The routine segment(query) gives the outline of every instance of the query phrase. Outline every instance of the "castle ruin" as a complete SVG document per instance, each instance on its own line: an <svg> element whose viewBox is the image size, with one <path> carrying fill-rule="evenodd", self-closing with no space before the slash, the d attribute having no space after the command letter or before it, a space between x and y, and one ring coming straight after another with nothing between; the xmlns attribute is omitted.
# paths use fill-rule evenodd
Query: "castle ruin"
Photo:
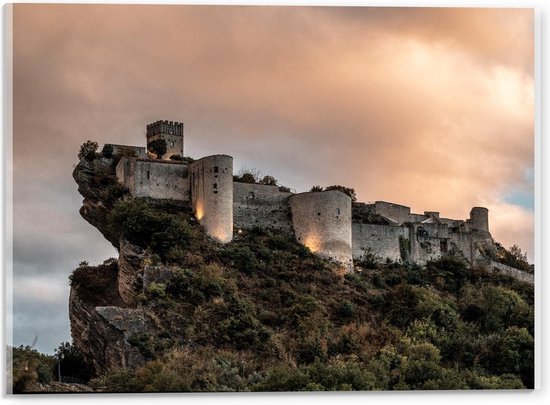
<svg viewBox="0 0 550 405"><path fill-rule="evenodd" d="M242 183L233 180L233 157L221 154L204 157L191 163L183 159L184 143L183 123L168 121L158 121L147 126L147 145L160 138L166 142L166 152L156 160L149 148L111 144L113 151L131 150L120 159L116 169L117 181L127 187L131 196L175 200L189 203L196 217L208 235L222 243L227 243L241 230L257 227L293 233L298 241L319 256L335 261L348 270L353 269L353 260L397 261L422 265L444 255L460 256L471 264L485 262L494 244L489 229L487 208L473 207L466 220L441 218L438 212L427 211L422 214L411 213L410 207L382 201L369 203L353 202L347 194L337 190L300 193L296 194L274 185Z"/></svg>

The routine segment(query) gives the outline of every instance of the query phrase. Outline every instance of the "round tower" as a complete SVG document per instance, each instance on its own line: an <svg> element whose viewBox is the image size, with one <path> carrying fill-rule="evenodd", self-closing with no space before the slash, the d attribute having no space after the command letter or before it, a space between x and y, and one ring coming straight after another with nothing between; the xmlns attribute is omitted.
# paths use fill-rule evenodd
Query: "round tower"
<svg viewBox="0 0 550 405"><path fill-rule="evenodd" d="M226 155L215 155L205 157L191 164L190 167L191 199L192 207L196 217L204 228L207 234L221 242L226 243L232 240L233 232L233 157Z"/></svg>
<svg viewBox="0 0 550 405"><path fill-rule="evenodd" d="M470 213L470 225L474 228L484 230L488 232L489 231L488 220L488 209L484 207L473 207Z"/></svg>
<svg viewBox="0 0 550 405"><path fill-rule="evenodd" d="M183 123L168 121L157 121L148 125L146 134L147 146L149 152L149 145L152 141L160 139L164 140L166 143L166 153L161 156L161 159L165 160L169 160L172 155L179 155L183 158Z"/></svg>
<svg viewBox="0 0 550 405"><path fill-rule="evenodd" d="M340 263L348 270L353 269L352 254L351 197L337 190L319 192L310 192L293 195L288 198L291 209L294 232L298 242L307 247L313 252L322 257L328 258Z"/></svg>

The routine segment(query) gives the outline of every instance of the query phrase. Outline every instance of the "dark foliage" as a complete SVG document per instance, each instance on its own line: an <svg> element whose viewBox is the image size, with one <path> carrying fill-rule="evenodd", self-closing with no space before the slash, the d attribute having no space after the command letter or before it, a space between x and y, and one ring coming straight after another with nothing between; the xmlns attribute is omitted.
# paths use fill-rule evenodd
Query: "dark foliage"
<svg viewBox="0 0 550 405"><path fill-rule="evenodd" d="M167 151L167 144L165 140L163 139L155 139L147 144L147 150L155 154L157 159L160 159Z"/></svg>
<svg viewBox="0 0 550 405"><path fill-rule="evenodd" d="M83 144L80 147L80 149L78 154L78 158L81 159L85 158L85 159L89 161L93 161L97 156L97 150L99 146L97 142L88 140Z"/></svg>

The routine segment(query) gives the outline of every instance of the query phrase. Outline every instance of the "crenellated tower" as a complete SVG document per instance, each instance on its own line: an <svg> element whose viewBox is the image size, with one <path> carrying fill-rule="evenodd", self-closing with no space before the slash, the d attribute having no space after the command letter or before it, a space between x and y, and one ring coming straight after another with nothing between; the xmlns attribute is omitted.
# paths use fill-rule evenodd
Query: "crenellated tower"
<svg viewBox="0 0 550 405"><path fill-rule="evenodd" d="M164 160L169 160L172 155L179 155L183 158L183 144L184 138L183 129L183 123L159 120L148 125L146 134L147 146L151 142L158 139L162 139L166 142L167 152L160 158Z"/></svg>

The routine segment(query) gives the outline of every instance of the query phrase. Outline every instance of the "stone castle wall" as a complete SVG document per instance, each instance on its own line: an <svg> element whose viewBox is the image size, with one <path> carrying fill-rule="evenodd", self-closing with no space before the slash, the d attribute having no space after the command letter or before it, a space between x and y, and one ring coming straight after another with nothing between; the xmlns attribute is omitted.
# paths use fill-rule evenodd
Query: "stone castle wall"
<svg viewBox="0 0 550 405"><path fill-rule="evenodd" d="M292 194L289 192L280 192L278 186L233 182L233 219L235 229L250 229L256 227L278 230L289 232L293 231L290 208L288 199Z"/></svg>
<svg viewBox="0 0 550 405"><path fill-rule="evenodd" d="M166 161L134 158L132 157L123 157L117 165L116 170L117 181L125 185L129 190L133 197L148 197L160 199L169 199L183 201L190 201L190 188L188 171L188 167L181 163Z"/></svg>
<svg viewBox="0 0 550 405"><path fill-rule="evenodd" d="M368 254L373 254L378 261L384 262L388 259L395 262L402 260L402 253L400 248L403 244L407 245L409 238L409 228L399 226L352 223L352 236L353 258L357 260L365 259Z"/></svg>
<svg viewBox="0 0 550 405"><path fill-rule="evenodd" d="M111 146L112 148L112 154L115 155L125 155L132 154L136 157L142 157L146 155L146 148L144 147L132 146L127 145L111 144L105 144L105 146Z"/></svg>
<svg viewBox="0 0 550 405"><path fill-rule="evenodd" d="M187 165L180 163L166 161L138 160L136 161L135 176L135 197L147 197L185 201L190 201L190 192L189 171Z"/></svg>
<svg viewBox="0 0 550 405"><path fill-rule="evenodd" d="M442 256L449 253L449 242L450 236L449 229L445 224L428 223L418 224L416 223L409 226L410 244L410 260L416 264L425 265L427 261L438 259Z"/></svg>
<svg viewBox="0 0 550 405"><path fill-rule="evenodd" d="M204 228L207 234L223 243L231 242L233 235L233 158L226 155L213 155L201 159L191 164L189 167L191 179L191 205L196 217Z"/></svg>
<svg viewBox="0 0 550 405"><path fill-rule="evenodd" d="M374 203L375 207L375 213L383 216L399 224L401 224L409 220L410 208L402 205L380 201L377 201Z"/></svg>
<svg viewBox="0 0 550 405"><path fill-rule="evenodd" d="M353 269L352 254L351 200L348 195L336 190L318 192L311 192L292 195L289 200L292 216L292 223L297 241L307 247L313 252L320 256L334 260L342 264L349 270Z"/></svg>

